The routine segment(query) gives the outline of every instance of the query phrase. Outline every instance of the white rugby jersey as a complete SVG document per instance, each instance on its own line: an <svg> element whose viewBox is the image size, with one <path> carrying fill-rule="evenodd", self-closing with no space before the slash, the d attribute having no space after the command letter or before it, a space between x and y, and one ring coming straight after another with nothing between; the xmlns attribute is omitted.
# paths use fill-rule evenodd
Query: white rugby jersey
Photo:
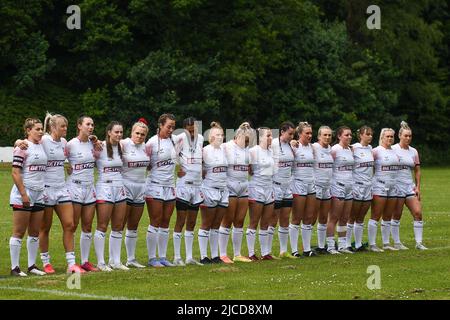
<svg viewBox="0 0 450 320"><path fill-rule="evenodd" d="M228 166L227 175L230 180L235 181L245 182L248 178L249 162L249 148L247 147L242 148L235 143L234 139L224 144L224 147L227 158Z"/></svg>
<svg viewBox="0 0 450 320"><path fill-rule="evenodd" d="M174 187L174 171L176 164L176 157L175 143L172 136L163 140L157 135L152 136L146 144L146 151L150 156L150 161L151 169L147 178L147 183L155 183L163 186Z"/></svg>
<svg viewBox="0 0 450 320"><path fill-rule="evenodd" d="M66 157L64 152L67 143L66 139L62 138L58 141L54 140L51 135L45 134L42 138L41 143L44 149L47 156L47 165L45 177L45 184L54 187L61 187L65 185L65 176L64 165Z"/></svg>
<svg viewBox="0 0 450 320"><path fill-rule="evenodd" d="M146 151L145 144L136 144L129 138L125 138L127 139L121 140L123 168L122 169L122 176L124 180L135 183L145 183L146 174L147 168L150 163L150 158Z"/></svg>
<svg viewBox="0 0 450 320"><path fill-rule="evenodd" d="M36 144L30 141L31 140L26 140L28 144L27 150L22 150L17 146L13 151L13 158L12 167L14 167L22 169L21 174L23 181L25 187L29 189L38 191L44 189L44 181L46 172L47 164L48 159L44 149L41 143Z"/></svg>
<svg viewBox="0 0 450 320"><path fill-rule="evenodd" d="M280 144L280 138L277 138L272 141L271 147L273 151L273 155L275 163L275 172L273 178L274 181L280 183L290 183L292 176L292 171L294 159L294 152L292 148L289 143L281 142Z"/></svg>
<svg viewBox="0 0 450 320"><path fill-rule="evenodd" d="M314 152L315 163L314 164L314 171L315 183L322 186L330 186L333 173L333 166L334 162L333 158L331 154L331 147L324 148L317 142L312 145Z"/></svg>
<svg viewBox="0 0 450 320"><path fill-rule="evenodd" d="M375 163L375 177L381 180L386 180L390 182L394 182L397 177L398 170L399 166L399 160L397 155L393 149L387 149L382 146L379 146L373 149L373 155Z"/></svg>
<svg viewBox="0 0 450 320"><path fill-rule="evenodd" d="M275 169L275 162L271 148L267 149L263 149L258 144L250 149L250 162L252 169L253 175L250 176L250 185L263 187L266 188L272 188L272 183L273 176Z"/></svg>
<svg viewBox="0 0 450 320"><path fill-rule="evenodd" d="M72 168L72 173L70 177L72 180L76 180L86 182L94 183L94 169L95 165L94 150L93 143L89 140L86 142L81 142L77 137L70 140L66 145L65 154Z"/></svg>
<svg viewBox="0 0 450 320"><path fill-rule="evenodd" d="M93 153L96 158L96 164L98 171L98 182L112 182L117 185L123 184L122 171L123 163L118 150L118 145L112 146L113 153L113 157L109 158L107 154L107 149L106 142L102 142L102 151Z"/></svg>
<svg viewBox="0 0 450 320"><path fill-rule="evenodd" d="M312 145L309 143L306 147L299 142L299 147L294 149L294 178L307 182L314 182L314 151Z"/></svg>
<svg viewBox="0 0 450 320"><path fill-rule="evenodd" d="M184 132L176 136L174 136L174 140L176 145L176 149L178 156L178 160L180 164L181 168L186 174L182 177L177 179L177 185L185 184L185 182L193 183L195 185L200 185L202 181L202 161L203 145L204 139L202 135L198 134L194 140L192 140L191 135Z"/></svg>
<svg viewBox="0 0 450 320"><path fill-rule="evenodd" d="M227 171L228 165L226 156L225 151L222 144L219 148L214 148L211 144L203 148L203 161L204 165L203 167L206 172L205 179L203 180L203 184L208 187L223 188L227 187Z"/></svg>
<svg viewBox="0 0 450 320"><path fill-rule="evenodd" d="M337 144L331 148L331 153L334 159L333 172L333 177L334 181L342 182L349 182L353 181L353 175L354 161L352 149L348 148L344 149L341 145Z"/></svg>
<svg viewBox="0 0 450 320"><path fill-rule="evenodd" d="M372 148L371 145L363 146L359 143L352 144L353 149L354 165L353 174L353 178L355 182L360 182L366 184L371 184L372 180L374 168L374 160L372 152Z"/></svg>
<svg viewBox="0 0 450 320"><path fill-rule="evenodd" d="M406 149L404 149L398 144L391 146L399 158L399 169L397 177L398 181L405 183L415 183L412 176L412 172L416 165L420 165L419 155L416 149L410 146Z"/></svg>

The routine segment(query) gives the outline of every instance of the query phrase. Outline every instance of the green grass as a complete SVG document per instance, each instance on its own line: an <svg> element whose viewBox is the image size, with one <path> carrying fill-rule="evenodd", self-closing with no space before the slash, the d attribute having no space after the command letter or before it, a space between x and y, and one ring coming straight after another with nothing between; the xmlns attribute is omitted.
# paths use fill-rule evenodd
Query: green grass
<svg viewBox="0 0 450 320"><path fill-rule="evenodd" d="M66 285L64 250L62 246L62 233L56 216L51 234L50 251L57 274L53 276L37 277L33 276L23 279L9 277L10 262L9 253L9 238L11 234L11 210L9 206L9 194L12 184L9 169L3 168L0 173L0 299L93 299L97 298L162 299L312 299L450 299L450 206L448 191L450 187L450 169L442 168L422 169L423 181L422 187L424 212L424 242L431 250L424 252L414 250L412 219L407 209L402 219L401 230L402 241L412 250L402 252L370 253L337 256L324 256L308 259L272 261L246 264L238 263L231 266L217 265L212 266L134 270L128 272L92 273L81 277L81 290L69 290ZM366 268L371 265L378 265L381 270L381 290L369 290L365 284L369 276ZM137 256L139 261L146 262L145 231L149 221L146 213L140 223ZM25 268L27 257L25 242L22 247L21 264ZM170 238L167 257L172 257L173 243ZM79 229L76 236L77 260L79 256ZM274 237L274 252L278 247L278 237ZM92 244L91 251L91 261L96 262ZM194 241L194 253L198 254L198 243ZM243 252L247 252L244 237ZM231 242L228 251L231 256ZM125 256L124 246L121 257ZM313 245L317 241L314 234Z"/></svg>

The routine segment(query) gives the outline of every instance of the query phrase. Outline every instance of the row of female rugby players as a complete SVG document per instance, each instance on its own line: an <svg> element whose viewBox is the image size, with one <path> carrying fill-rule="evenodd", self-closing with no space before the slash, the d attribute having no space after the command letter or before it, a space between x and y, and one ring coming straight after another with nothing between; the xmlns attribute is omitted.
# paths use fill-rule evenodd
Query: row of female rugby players
<svg viewBox="0 0 450 320"><path fill-rule="evenodd" d="M400 242L399 227L402 210L405 203L414 216L414 231L417 249L426 249L422 243L422 219L419 188L420 182L419 155L410 145L412 133L406 123L402 123L399 133L400 142L394 146L394 129L383 129L380 134L379 147L371 148L373 130L365 126L358 130L359 143L351 145L352 133L349 127L340 127L336 133L336 144L331 147L332 131L327 125L318 129L318 142L311 144L312 126L303 121L295 128L291 122L284 122L279 129L279 138L273 140L270 128L252 129L248 123L241 124L232 141L223 144L224 132L218 123L211 123L208 146L203 147L203 137L197 133L195 118L184 119L183 126L186 132L172 136L175 126L175 116L166 113L158 119L158 132L145 143L148 130L145 119L133 124L131 138L123 139L123 126L117 122L111 122L106 129L105 142L98 141L93 135L94 123L89 116L80 117L77 122L78 136L67 143L65 139L68 123L64 116L47 114L44 125L37 119L27 119L24 125L26 140L18 140L14 149L13 174L14 185L10 197L14 226L10 244L12 275L27 276L18 268L22 238L27 230L28 272L39 275L55 272L50 263L49 234L54 209L62 224L64 245L69 272L126 270L130 267L143 267L135 258L138 225L146 202L150 219L147 231L148 266L158 267L191 264L247 262L276 259L271 253L273 236L277 223L280 246L280 257L295 258L303 256L310 257L320 253L336 254L367 250L362 242L365 215L372 203L372 211L368 226L369 250L375 251L408 249ZM173 263L166 259L170 220L176 202L177 214L173 235L175 257ZM201 206L201 225L198 232L200 262L194 259L192 252L195 224ZM81 265L75 263L74 236L81 217L81 235L80 239ZM246 234L248 256L241 255L244 220L249 207L250 219ZM109 222L112 230L109 237L109 264L105 263L104 252L106 232ZM317 220L318 249L311 251L311 234ZM231 226L234 259L227 258L227 248ZM121 264L121 247L125 225L126 265ZM383 249L376 247L377 229L380 217ZM93 236L97 268L88 261ZM187 259L182 261L180 251L183 226ZM255 255L255 242L258 225L261 257ZM39 247L44 271L35 265ZM70 164L69 176L65 182L64 165L66 158ZM298 253L298 236L300 228L304 252ZM97 229L93 235L91 229L96 209L97 215ZM180 164L176 188L174 175L176 162ZM98 168L98 183L94 186L94 166ZM256 135L256 145L249 149L249 144ZM207 257L208 241L212 259ZM391 233L395 246L389 246ZM355 238L355 248L351 247L353 234ZM289 238L292 253L287 252ZM335 230L339 235L335 246Z"/></svg>

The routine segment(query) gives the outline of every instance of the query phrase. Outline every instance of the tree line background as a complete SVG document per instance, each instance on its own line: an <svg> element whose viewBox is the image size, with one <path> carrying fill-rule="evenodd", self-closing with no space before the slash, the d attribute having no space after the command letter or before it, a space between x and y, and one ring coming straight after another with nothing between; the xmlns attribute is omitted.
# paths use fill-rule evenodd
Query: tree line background
<svg viewBox="0 0 450 320"><path fill-rule="evenodd" d="M46 110L61 113L69 119L69 137L75 136L75 119L83 113L92 116L96 124L96 134L103 138L105 125L111 120L120 120L127 130L140 117L147 117L154 132L159 114L166 112L175 113L180 127L182 118L192 115L204 121L204 128L213 120L219 120L225 128L235 128L245 119L257 126L278 127L283 120L311 122L315 133L323 123L334 128L344 124L355 130L363 124L371 125L376 131L373 144L377 145L378 133L383 126L398 129L401 120L406 120L413 129L413 145L419 149L423 162L442 165L450 160L449 48L450 38L449 0L381 0L375 2L381 9L381 30L368 30L366 9L373 2L366 0L131 0L79 0L77 4L72 0L0 0L0 145L7 146L23 135L21 127L25 118L32 116L43 119ZM81 30L68 30L66 8L75 3L81 8Z"/></svg>

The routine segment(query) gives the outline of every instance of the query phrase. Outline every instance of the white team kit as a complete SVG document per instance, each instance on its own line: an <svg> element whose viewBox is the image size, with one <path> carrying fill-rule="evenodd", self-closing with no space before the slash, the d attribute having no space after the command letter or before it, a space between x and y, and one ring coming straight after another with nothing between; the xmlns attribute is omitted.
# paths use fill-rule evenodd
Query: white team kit
<svg viewBox="0 0 450 320"><path fill-rule="evenodd" d="M396 197L396 181L399 165L399 160L397 155L394 149L387 149L382 146L379 146L373 149L373 154L375 165L375 173L373 181L373 187L372 191L374 196L389 197Z"/></svg>
<svg viewBox="0 0 450 320"><path fill-rule="evenodd" d="M147 177L146 184L145 197L152 200L167 201L174 201L176 197L174 177L174 171L176 164L177 156L173 136L162 140L157 134L156 136L151 137L146 144L146 151L150 158L150 171Z"/></svg>
<svg viewBox="0 0 450 320"><path fill-rule="evenodd" d="M353 196L354 200L359 201L368 201L372 200L372 180L373 176L374 160L372 152L372 148L370 145L366 146L362 146L359 142L352 145L354 161L353 178L354 182L353 189Z"/></svg>
<svg viewBox="0 0 450 320"><path fill-rule="evenodd" d="M203 203L203 194L201 190L202 178L202 160L203 146L204 138L199 133L193 140L190 135L185 132L174 137L179 162L181 169L185 174L184 176L177 179L176 192L177 201L180 201L192 207L196 207Z"/></svg>
<svg viewBox="0 0 450 320"><path fill-rule="evenodd" d="M341 145L337 144L331 148L331 153L334 159L333 172L332 182L331 187L331 193L332 197L337 198L341 200L353 200L353 176L354 162L353 153L350 148L343 148Z"/></svg>
<svg viewBox="0 0 450 320"><path fill-rule="evenodd" d="M67 184L71 197L72 203L84 205L85 206L95 204L96 200L96 194L94 184L94 169L95 165L94 148L91 141L83 142L76 138L74 138L66 144L65 154L72 168L72 172L68 179Z"/></svg>
<svg viewBox="0 0 450 320"><path fill-rule="evenodd" d="M30 207L26 209L23 205L20 193L16 185L13 185L10 195L10 204L13 210L36 211L44 210L44 193L45 177L47 165L47 156L41 143L36 144L28 140L27 139L28 146L27 150L22 150L18 147L15 148L13 152L13 160L12 167L18 168L22 170L21 174L27 195L28 195L30 202Z"/></svg>
<svg viewBox="0 0 450 320"><path fill-rule="evenodd" d="M293 196L291 188L292 174L292 169L294 161L294 152L292 148L289 143L281 142L279 138L272 140L272 146L275 168L274 166L273 184L275 200L276 202L280 202L284 200L289 200L293 199Z"/></svg>
<svg viewBox="0 0 450 320"><path fill-rule="evenodd" d="M213 208L218 206L223 207L228 207L229 201L229 194L227 186L227 174L228 166L227 159L223 145L217 148L211 145L209 145L203 148L203 169L206 173L202 186L202 190L204 197L204 201L203 205L206 207Z"/></svg>
<svg viewBox="0 0 450 320"><path fill-rule="evenodd" d="M262 149L258 144L250 149L250 163L253 173L250 177L249 188L249 202L257 202L266 205L272 204L275 200L273 188L273 176L275 169L275 162L273 157L273 153L271 149Z"/></svg>
<svg viewBox="0 0 450 320"><path fill-rule="evenodd" d="M334 162L333 158L331 154L331 147L323 148L320 144L316 142L312 146L314 150L314 174L316 194L316 198L320 200L331 200L331 182L333 174L333 166Z"/></svg>
<svg viewBox="0 0 450 320"><path fill-rule="evenodd" d="M129 138L127 138L121 141L122 153L122 160L123 164L122 173L123 183L125 190L127 204L135 206L142 206L145 202L145 183L147 167L150 165L150 158L146 151L145 144L136 144Z"/></svg>
<svg viewBox="0 0 450 320"><path fill-rule="evenodd" d="M300 143L298 148L294 148L294 165L293 176L292 191L294 197L299 196L306 196L311 195L316 193L315 185L314 180L314 150L311 144L305 146Z"/></svg>
<svg viewBox="0 0 450 320"><path fill-rule="evenodd" d="M106 142L102 142L102 151L98 152L95 152L96 164L98 171L98 179L96 187L96 192L97 196L96 203L105 203L114 204L122 202L126 200L126 195L121 172L123 167L123 163L118 150L118 145L112 146L113 154L112 158L108 158L107 151Z"/></svg>
<svg viewBox="0 0 450 320"><path fill-rule="evenodd" d="M67 187L65 180L64 164L66 158L64 152L67 142L63 137L59 141L55 141L50 134L45 134L42 138L41 143L44 149L48 159L45 177L45 183L44 200L45 206L50 207L61 204L71 202L70 192Z"/></svg>
<svg viewBox="0 0 450 320"><path fill-rule="evenodd" d="M227 185L230 197L244 198L248 196L248 182L249 160L249 148L247 147L242 148L236 144L234 140L232 140L224 144L224 147L227 159L228 165L227 175L228 179Z"/></svg>
<svg viewBox="0 0 450 320"><path fill-rule="evenodd" d="M398 156L399 162L399 169L397 175L396 192L396 196L400 198L406 198L415 196L415 184L412 176L415 166L420 165L420 161L418 153L416 149L410 146L406 149L401 148L400 144L396 144L392 146L392 148Z"/></svg>

